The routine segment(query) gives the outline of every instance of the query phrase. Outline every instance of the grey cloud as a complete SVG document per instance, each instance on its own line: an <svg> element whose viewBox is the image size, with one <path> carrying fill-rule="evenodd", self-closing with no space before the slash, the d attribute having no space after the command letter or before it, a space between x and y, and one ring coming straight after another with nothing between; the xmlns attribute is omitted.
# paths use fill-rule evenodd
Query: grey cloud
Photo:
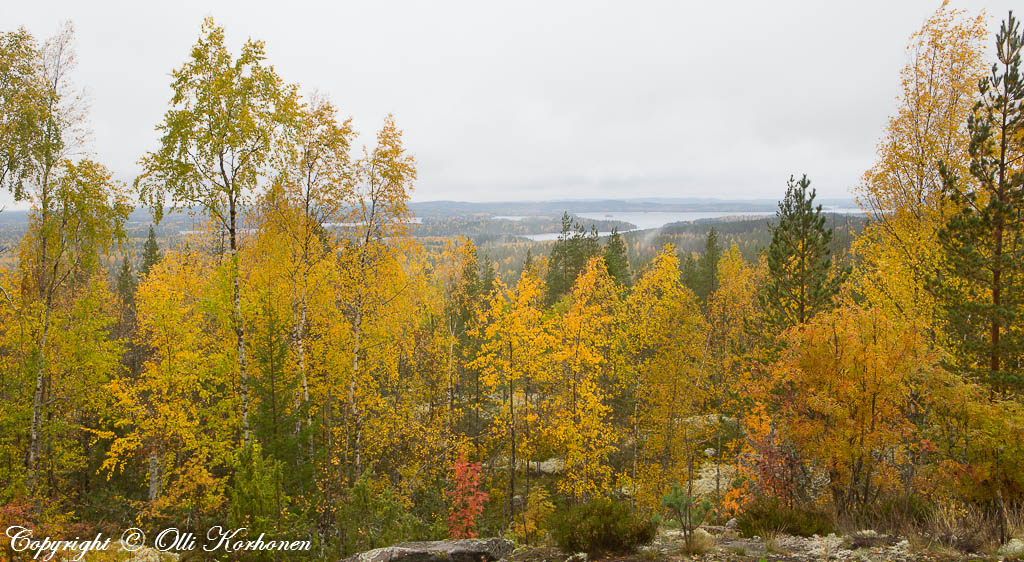
<svg viewBox="0 0 1024 562"><path fill-rule="evenodd" d="M127 182L135 176L137 159L156 144L155 124L161 119L169 98L169 72L182 63L197 35L202 16L214 15L235 46L249 36L265 39L270 60L286 79L329 95L346 115L353 115L363 143L371 141L385 114L393 111L420 166L415 199L481 199L652 196L756 198L779 196L788 174L808 172L824 197L843 197L873 161L876 143L895 105L906 40L939 4L937 0L831 3L806 1L710 3L561 1L483 2L294 2L232 1L175 3L81 2L24 2L5 5L4 25L25 25L40 37L50 34L62 19L73 19L78 32L79 69L75 79L91 91L95 153ZM953 3L974 12L986 7L995 27L1011 2L964 0Z"/></svg>

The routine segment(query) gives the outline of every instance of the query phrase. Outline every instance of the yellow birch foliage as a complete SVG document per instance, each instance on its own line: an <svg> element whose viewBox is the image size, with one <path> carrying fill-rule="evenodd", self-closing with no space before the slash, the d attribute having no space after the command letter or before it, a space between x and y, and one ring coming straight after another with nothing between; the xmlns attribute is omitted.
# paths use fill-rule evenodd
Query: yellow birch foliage
<svg viewBox="0 0 1024 562"><path fill-rule="evenodd" d="M533 462L544 449L540 407L547 378L545 374L551 371L549 354L554 344L543 310L545 288L543 280L534 267L523 271L515 287L509 290L499 283L480 315L479 330L482 341L479 352L471 367L479 369L486 393L500 400L490 431L492 450L505 457L509 472L509 488L514 493L516 471L520 461Z"/></svg>
<svg viewBox="0 0 1024 562"><path fill-rule="evenodd" d="M693 477L697 442L708 433L699 408L706 394L701 358L707 345L706 326L694 293L681 283L678 258L672 245L666 245L636 280L623 308L625 321L623 342L624 364L620 379L621 391L629 403L630 435L628 441L632 446L632 462L619 479L634 496L638 504L648 510L656 510L662 496L675 483L685 483Z"/></svg>
<svg viewBox="0 0 1024 562"><path fill-rule="evenodd" d="M327 280L334 276L333 242L327 234L333 223L342 220L354 201L354 172L350 156L351 141L355 134L349 119L339 123L336 110L327 98L312 94L298 110L277 139L274 161L277 176L261 205L259 253L252 258L275 256L262 267L274 273L267 281L285 283L290 288L287 300L291 304L292 327L290 341L290 357L299 380L299 406L304 409L302 422L310 431L318 406L311 401L310 390L314 367L309 358L311 304L323 306L324 297L330 293ZM308 454L314 457L314 440L310 437Z"/></svg>
<svg viewBox="0 0 1024 562"><path fill-rule="evenodd" d="M217 512L224 502L224 471L239 440L236 429L238 399L232 374L234 361L230 272L226 264L217 265L205 253L187 250L170 252L150 272L138 289L137 300L140 342L149 348L151 353L138 380L120 379L111 384L111 392L118 400L124 434L113 443L103 467L111 471L123 470L126 464L154 458L149 467L149 477L159 480L158 492L143 509L142 513L153 518L178 514L201 518Z"/></svg>
<svg viewBox="0 0 1024 562"><path fill-rule="evenodd" d="M879 143L877 162L865 173L857 191L860 204L874 219L855 243L854 250L861 258L854 274L855 285L871 306L884 308L895 319L931 321L935 303L924 287L925 276L934 269L940 258L936 232L944 223L951 209L941 195L940 161L960 178L970 177L966 123L976 97L978 80L986 71L983 46L987 33L984 16L971 17L962 11L950 9L944 3L911 38L908 47L909 61L901 74L902 91L898 110L890 119L883 138Z"/></svg>
<svg viewBox="0 0 1024 562"><path fill-rule="evenodd" d="M317 390L323 403L325 435L332 493L355 482L368 469L393 468L416 472L409 466L424 466L429 453L419 452L416 463L405 463L395 452L408 444L412 435L423 437L415 414L421 403L407 394L411 381L403 373L401 364L405 353L413 344L427 287L419 248L407 236L410 214L407 203L416 175L414 160L403 148L402 134L389 115L377 136L377 144L353 164L353 208L345 224L339 225L335 277L331 282L332 304L314 312L310 328L323 336L321 341L313 342L311 351L326 366ZM435 450L432 440L425 449Z"/></svg>
<svg viewBox="0 0 1024 562"><path fill-rule="evenodd" d="M460 238L454 241L448 241L433 272L433 276L439 289L441 300L440 322L442 330L438 333L445 348L446 362L444 367L445 381L443 395L447 405L447 419L448 431L454 432L458 423L467 415L463 408L468 407L472 410L469 428L475 428L479 415L479 397L472 395L472 388L463 388L470 381L464 381L468 354L471 350L467 336L473 327L483 295L480 294L477 251L471 240Z"/></svg>
<svg viewBox="0 0 1024 562"><path fill-rule="evenodd" d="M720 414L733 415L748 411L753 402L764 396L753 383L750 366L759 353L758 339L752 331L757 328L755 321L760 313L758 291L767 273L764 261L752 265L744 261L735 242L722 256L718 264L719 286L709 298L707 319L708 323L710 384L715 408Z"/></svg>
<svg viewBox="0 0 1024 562"><path fill-rule="evenodd" d="M621 305L615 280L609 275L602 257L595 257L588 262L573 286L567 311L559 320L554 358L559 366L558 379L553 381L549 403L553 417L547 429L565 460L565 473L559 483L559 489L578 498L599 495L610 486L613 478L608 456L616 450L617 435L610 422L610 384L613 380L614 357Z"/></svg>
<svg viewBox="0 0 1024 562"><path fill-rule="evenodd" d="M45 512L73 508L65 503L76 501L73 483L81 474L90 472L90 458L103 440L110 439L111 399L105 388L120 370L121 343L109 336L115 320L115 299L103 274L93 274L76 281L73 293L59 295L52 303L45 354L47 369L44 379L47 395L43 412L46 423L39 426L40 438L49 454L40 459L39 469L47 474L55 496L44 508ZM37 348L44 323L43 304L29 299L18 299L20 291L12 290L11 301L0 306L0 369L4 374L0 379L0 428L5 432L0 441L0 457L7 461L0 470L0 497L11 498L29 492L23 463L31 417L35 374L42 353ZM17 280L0 274L4 287L17 288ZM38 488L35 493L41 497L45 490Z"/></svg>

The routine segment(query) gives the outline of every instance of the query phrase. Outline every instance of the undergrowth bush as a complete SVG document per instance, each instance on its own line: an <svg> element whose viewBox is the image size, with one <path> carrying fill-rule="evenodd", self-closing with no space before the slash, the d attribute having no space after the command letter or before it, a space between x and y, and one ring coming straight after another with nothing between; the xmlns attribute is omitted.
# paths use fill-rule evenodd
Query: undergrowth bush
<svg viewBox="0 0 1024 562"><path fill-rule="evenodd" d="M755 535L764 536L766 532L783 533L800 536L825 535L835 531L832 517L827 513L809 508L794 509L786 506L777 500L768 498L757 499L743 511L737 518L737 529L741 535L749 537Z"/></svg>
<svg viewBox="0 0 1024 562"><path fill-rule="evenodd" d="M606 498L598 498L587 503L562 510L555 511L547 520L548 530L556 545L566 552L585 552L592 555L607 553L626 553L634 551L638 547L652 541L656 532L656 526L653 521L633 513L629 505Z"/></svg>
<svg viewBox="0 0 1024 562"><path fill-rule="evenodd" d="M371 471L367 470L351 487L345 490L345 500L337 506L337 516L342 530L341 539L341 554L345 556L406 541L433 540L444 538L443 523L425 521L411 512L394 489L385 479L375 482Z"/></svg>

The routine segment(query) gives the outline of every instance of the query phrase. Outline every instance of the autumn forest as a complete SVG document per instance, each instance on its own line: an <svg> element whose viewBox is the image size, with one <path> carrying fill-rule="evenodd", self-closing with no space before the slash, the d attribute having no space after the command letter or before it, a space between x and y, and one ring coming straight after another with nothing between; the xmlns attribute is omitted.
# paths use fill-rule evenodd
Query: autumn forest
<svg viewBox="0 0 1024 562"><path fill-rule="evenodd" d="M70 537L97 529L234 526L312 540L314 558L327 560L407 540L503 535L521 545L564 544L566 514L607 510L646 524L680 529L689 544L698 526L734 524L762 537L770 528L818 534L862 528L919 536L965 551L995 548L1024 532L1024 87L1021 26L1011 13L993 35L985 17L942 7L909 39L898 104L879 140L876 161L853 189L868 222L841 251L798 161L792 178L777 178L779 203L768 243L752 257L711 230L698 253L660 245L641 263L630 263L622 234L599 237L565 216L558 240L521 260L509 282L471 239L456 236L428 246L409 234L417 164L393 118L363 137L329 98L282 80L259 39L230 51L225 30L210 18L170 78L169 100L156 145L140 148L140 176L124 184L87 147L87 105L69 75L76 62L72 27L44 39L18 28L0 33L0 188L30 206L27 231L3 251L0 284L0 525L27 524ZM169 213L191 213L203 226L172 245L151 236L142 249L126 244L125 221L136 206L149 210L156 225Z"/></svg>

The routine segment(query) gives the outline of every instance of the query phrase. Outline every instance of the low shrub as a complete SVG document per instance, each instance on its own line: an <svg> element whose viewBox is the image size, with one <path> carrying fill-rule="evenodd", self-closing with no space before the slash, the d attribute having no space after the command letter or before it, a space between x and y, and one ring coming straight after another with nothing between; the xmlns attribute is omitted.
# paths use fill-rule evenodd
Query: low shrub
<svg viewBox="0 0 1024 562"><path fill-rule="evenodd" d="M740 534L747 537L758 535L763 536L766 530L800 536L825 535L835 530L832 518L829 514L810 508L792 509L775 499L763 498L755 501L744 510L737 518L737 529Z"/></svg>
<svg viewBox="0 0 1024 562"><path fill-rule="evenodd" d="M629 505L606 498L599 498L583 504L562 510L556 510L547 520L548 531L557 546L567 553L585 552L591 555L597 555L605 553L626 553L635 551L638 547L652 541L656 532L656 525L649 519L635 514Z"/></svg>
<svg viewBox="0 0 1024 562"><path fill-rule="evenodd" d="M888 497L883 498L857 512L840 517L840 525L849 532L864 529L872 529L895 534L908 534L927 526L933 518L935 506L930 500L918 495Z"/></svg>

